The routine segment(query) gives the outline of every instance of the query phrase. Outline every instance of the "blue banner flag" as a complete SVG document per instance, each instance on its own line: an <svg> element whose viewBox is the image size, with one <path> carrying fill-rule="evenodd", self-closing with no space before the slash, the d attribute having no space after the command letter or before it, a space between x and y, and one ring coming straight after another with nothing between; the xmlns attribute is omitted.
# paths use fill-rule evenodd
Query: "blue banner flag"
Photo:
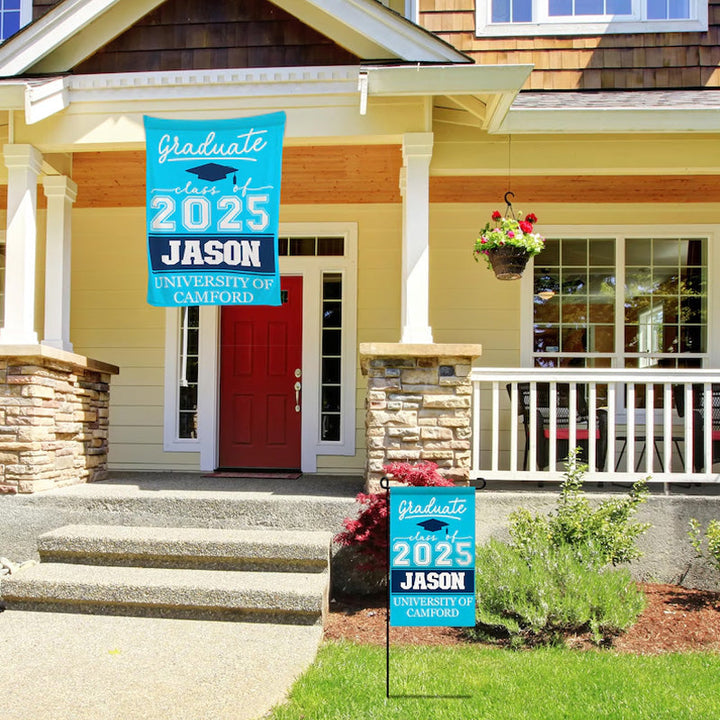
<svg viewBox="0 0 720 720"><path fill-rule="evenodd" d="M256 117L205 121L173 120L145 117L147 177L147 239L149 272L148 303L155 306L225 305L281 305L278 260L278 229L283 139L286 115L284 111Z"/></svg>
<svg viewBox="0 0 720 720"><path fill-rule="evenodd" d="M475 626L475 487L393 487L390 491L390 626L445 626L458 627Z"/></svg>

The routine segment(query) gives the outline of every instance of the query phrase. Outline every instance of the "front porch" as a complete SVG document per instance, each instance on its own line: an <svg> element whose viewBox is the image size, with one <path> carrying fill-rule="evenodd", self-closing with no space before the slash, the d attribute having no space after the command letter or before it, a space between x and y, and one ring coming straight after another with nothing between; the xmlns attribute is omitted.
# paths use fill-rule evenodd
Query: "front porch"
<svg viewBox="0 0 720 720"><path fill-rule="evenodd" d="M37 558L37 536L67 525L117 526L169 528L200 528L303 531L322 530L334 534L342 530L342 519L357 512L355 496L364 484L360 476L303 475L299 480L271 480L205 477L198 473L114 472L106 480L50 490L41 493L0 496L0 554L17 562ZM687 487L672 482L669 497L662 492L662 486L653 484L650 498L641 508L637 519L653 526L638 542L645 555L631 565L636 579L683 584L690 587L715 587L718 578L706 564L696 559L686 534L689 518L696 517L704 526L720 513L720 484ZM476 542L484 543L491 537L506 538L509 514L521 507L543 514L555 507L557 498L553 482L546 482L541 489L529 481L491 480L476 496ZM334 546L331 570L333 588L345 592L367 592L345 550ZM587 483L592 503L625 488Z"/></svg>
<svg viewBox="0 0 720 720"><path fill-rule="evenodd" d="M707 369L673 370L646 369L492 368L474 368L471 375L473 387L473 449L470 476L472 481L492 481L494 487L505 482L560 482L569 448L581 447L582 460L589 465L587 481L614 484L627 484L646 477L651 484L660 483L666 494L677 483L707 489L720 486L720 476L714 464L720 461L720 371Z"/></svg>

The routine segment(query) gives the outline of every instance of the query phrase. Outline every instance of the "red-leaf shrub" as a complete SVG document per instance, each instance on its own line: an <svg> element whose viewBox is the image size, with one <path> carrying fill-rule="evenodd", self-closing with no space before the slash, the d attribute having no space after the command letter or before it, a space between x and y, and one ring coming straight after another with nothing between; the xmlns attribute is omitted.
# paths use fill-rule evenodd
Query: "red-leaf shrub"
<svg viewBox="0 0 720 720"><path fill-rule="evenodd" d="M388 517L389 511L387 490L376 493L359 493L356 499L363 507L356 518L345 518L343 522L345 529L334 538L341 546L356 547L361 559L357 566L357 570L371 572L388 572ZM453 486L453 482L440 475L437 464L430 462L425 462L414 465L406 462L395 462L383 467L384 472L394 480L413 486Z"/></svg>

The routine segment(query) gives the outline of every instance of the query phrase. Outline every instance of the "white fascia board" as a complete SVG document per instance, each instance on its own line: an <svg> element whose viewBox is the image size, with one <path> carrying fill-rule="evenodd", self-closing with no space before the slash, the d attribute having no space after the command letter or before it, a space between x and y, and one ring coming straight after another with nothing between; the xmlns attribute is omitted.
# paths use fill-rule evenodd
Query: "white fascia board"
<svg viewBox="0 0 720 720"><path fill-rule="evenodd" d="M390 10L375 0L272 0L277 5L363 59L396 59L413 62L438 62L471 63L470 58L433 34Z"/></svg>
<svg viewBox="0 0 720 720"><path fill-rule="evenodd" d="M569 133L577 134L600 133L645 133L720 132L720 108L704 107L693 108L647 108L627 109L621 108L589 109L511 109L497 129L493 128L491 132L519 134L546 134Z"/></svg>
<svg viewBox="0 0 720 720"><path fill-rule="evenodd" d="M25 90L25 119L28 125L33 124L67 108L70 103L70 96L68 88L69 82L67 77L60 77L41 82L27 82Z"/></svg>
<svg viewBox="0 0 720 720"><path fill-rule="evenodd" d="M365 67L368 77L368 96L410 96L414 95L435 96L447 96L481 119L482 127L493 130L500 126L510 106L532 71L533 65L506 65L500 66L457 65L449 66ZM479 112L480 103L485 105L484 112ZM467 98L466 102L461 101L463 97Z"/></svg>
<svg viewBox="0 0 720 720"><path fill-rule="evenodd" d="M269 68L175 71L83 75L67 76L71 102L102 102L193 99L201 100L217 98L280 98L290 96L315 96L358 95L358 84L359 66L324 66L316 67Z"/></svg>
<svg viewBox="0 0 720 720"><path fill-rule="evenodd" d="M27 71L45 57L76 36L82 30L119 4L122 0L64 0L35 22L27 26L0 46L0 76L10 77ZM92 42L97 50L126 27L163 0L123 0L120 10L124 14L128 9L132 9L131 13L125 17L126 24L114 27L111 33L92 33ZM54 72L69 70L69 68L54 68Z"/></svg>
<svg viewBox="0 0 720 720"><path fill-rule="evenodd" d="M445 95L449 96L462 95L490 95L504 92L517 93L530 75L533 65L502 65L494 66L470 65L421 66L363 67L364 71L368 73L368 93L372 96Z"/></svg>
<svg viewBox="0 0 720 720"><path fill-rule="evenodd" d="M109 109L120 103L141 103L155 107L165 102L174 106L181 102L195 101L204 105L224 99L243 99L243 104L257 105L252 99L263 99L259 104L270 108L266 100L275 99L287 105L290 97L294 105L305 97L312 106L332 105L342 98L346 101L359 103L358 76L367 72L370 94L380 97L430 97L447 93L474 101L476 97L487 103L489 110L483 122L493 126L499 124L499 114L509 106L530 72L532 66L455 66L411 66L362 68L358 66L334 66L289 68L174 71L64 76L40 83L26 82L28 86L25 97L26 123L32 125L72 105L92 104L96 113L104 106Z"/></svg>

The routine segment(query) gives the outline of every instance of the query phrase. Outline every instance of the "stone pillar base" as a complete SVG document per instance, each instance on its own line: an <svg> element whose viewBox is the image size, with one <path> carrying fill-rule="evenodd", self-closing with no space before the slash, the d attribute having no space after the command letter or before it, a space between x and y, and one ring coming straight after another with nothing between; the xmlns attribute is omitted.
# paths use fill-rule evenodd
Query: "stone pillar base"
<svg viewBox="0 0 720 720"><path fill-rule="evenodd" d="M383 475L383 466L394 461L415 463L425 461L435 462L443 475L459 484L468 484L471 459L471 408L472 388L470 373L473 359L481 355L482 346L471 344L413 344L361 343L360 348L361 370L367 377L366 418L366 488L375 492Z"/></svg>
<svg viewBox="0 0 720 720"><path fill-rule="evenodd" d="M102 479L107 467L110 376L119 372L118 367L43 345L17 346L0 346L0 492L27 493Z"/></svg>

